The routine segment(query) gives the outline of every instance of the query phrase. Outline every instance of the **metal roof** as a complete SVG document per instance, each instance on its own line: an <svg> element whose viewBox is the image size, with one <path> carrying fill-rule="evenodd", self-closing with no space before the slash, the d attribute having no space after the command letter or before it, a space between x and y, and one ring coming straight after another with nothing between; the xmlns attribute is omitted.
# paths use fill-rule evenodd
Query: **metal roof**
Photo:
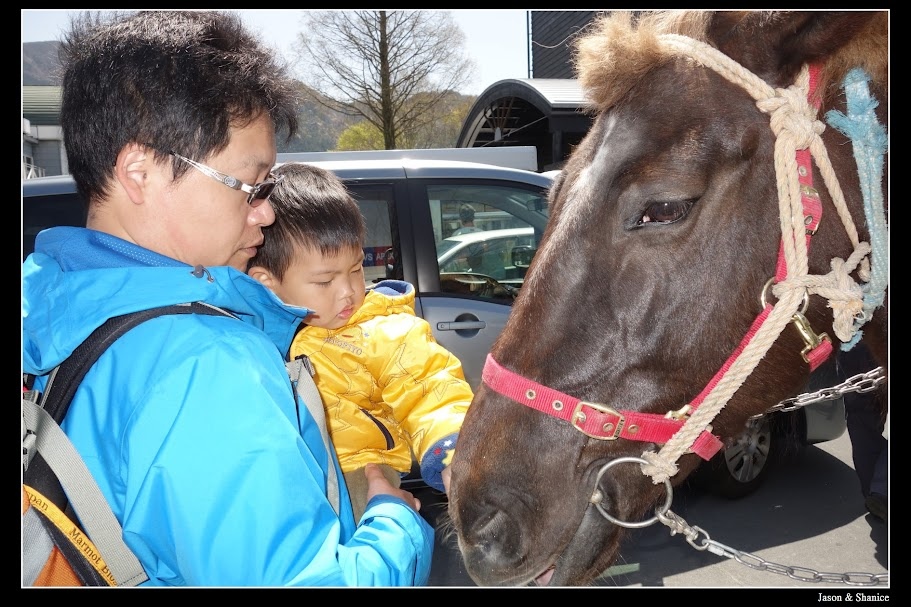
<svg viewBox="0 0 911 607"><path fill-rule="evenodd" d="M29 120L33 126L60 126L61 86L22 86L22 117Z"/></svg>
<svg viewBox="0 0 911 607"><path fill-rule="evenodd" d="M539 171L559 168L590 127L593 116L585 112L586 102L579 81L575 79L529 79L503 79L488 87L477 97L464 122L457 143L457 147L534 146L538 152Z"/></svg>
<svg viewBox="0 0 911 607"><path fill-rule="evenodd" d="M578 79L557 79L531 78L529 79L509 79L500 81L489 87L481 94L480 98L491 91L495 93L509 87L513 84L518 87L523 87L527 89L526 94L531 95L537 94L547 103L550 109L570 110L575 111L586 103Z"/></svg>

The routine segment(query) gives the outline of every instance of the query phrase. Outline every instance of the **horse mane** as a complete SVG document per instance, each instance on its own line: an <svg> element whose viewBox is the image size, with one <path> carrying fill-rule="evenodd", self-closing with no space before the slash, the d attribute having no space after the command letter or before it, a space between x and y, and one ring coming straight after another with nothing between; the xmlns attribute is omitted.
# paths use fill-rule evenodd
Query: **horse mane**
<svg viewBox="0 0 911 607"><path fill-rule="evenodd" d="M888 90L889 53L888 12L878 10L875 15L857 35L853 37L852 41L838 52L828 58L820 76L820 85L826 93L823 103L827 105L826 101L834 95L839 94L844 77L853 67L861 67L870 75L872 84L884 91Z"/></svg>
<svg viewBox="0 0 911 607"><path fill-rule="evenodd" d="M602 112L611 107L651 70L672 60L678 56L675 52L662 48L656 36L668 33L683 35L719 47L708 35L716 13L709 11L672 11L645 11L637 17L631 11L617 11L599 16L586 34L575 40L572 60L582 88L587 94L587 111ZM888 12L878 10L837 52L827 58L820 75L819 86L826 101L839 92L844 75L853 67L863 67L870 76L875 86L888 87ZM779 11L722 11L723 18L735 28L747 33L768 25L782 23L791 18L791 13Z"/></svg>

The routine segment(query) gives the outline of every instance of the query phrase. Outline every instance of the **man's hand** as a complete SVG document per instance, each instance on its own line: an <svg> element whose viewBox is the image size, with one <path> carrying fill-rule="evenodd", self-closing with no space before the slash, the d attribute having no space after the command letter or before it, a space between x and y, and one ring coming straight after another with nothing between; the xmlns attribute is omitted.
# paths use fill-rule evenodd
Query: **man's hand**
<svg viewBox="0 0 911 607"><path fill-rule="evenodd" d="M419 511L421 505L420 500L414 497L413 494L405 490L395 488L385 477L379 467L375 464L367 464L364 469L368 482L367 502L374 496L383 494L398 497L403 500L416 511Z"/></svg>

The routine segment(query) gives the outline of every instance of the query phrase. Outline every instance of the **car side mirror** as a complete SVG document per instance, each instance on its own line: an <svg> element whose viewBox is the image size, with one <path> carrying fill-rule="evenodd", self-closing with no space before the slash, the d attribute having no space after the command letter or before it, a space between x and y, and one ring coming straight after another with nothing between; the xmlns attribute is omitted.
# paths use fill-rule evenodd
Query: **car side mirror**
<svg viewBox="0 0 911 607"><path fill-rule="evenodd" d="M511 257L512 265L517 268L528 268L533 257L537 249L529 245L518 245L511 250Z"/></svg>

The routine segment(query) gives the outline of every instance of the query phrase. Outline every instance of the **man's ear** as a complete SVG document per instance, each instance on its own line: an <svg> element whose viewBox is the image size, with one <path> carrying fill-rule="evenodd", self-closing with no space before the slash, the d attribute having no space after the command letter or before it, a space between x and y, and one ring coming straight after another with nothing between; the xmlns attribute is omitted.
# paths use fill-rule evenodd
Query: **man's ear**
<svg viewBox="0 0 911 607"><path fill-rule="evenodd" d="M260 266L252 266L247 270L247 274L260 282L271 290L279 282L269 270Z"/></svg>
<svg viewBox="0 0 911 607"><path fill-rule="evenodd" d="M148 183L149 173L155 166L154 154L152 149L137 143L128 143L118 154L114 171L116 179L134 204L143 204L145 200L145 189Z"/></svg>

